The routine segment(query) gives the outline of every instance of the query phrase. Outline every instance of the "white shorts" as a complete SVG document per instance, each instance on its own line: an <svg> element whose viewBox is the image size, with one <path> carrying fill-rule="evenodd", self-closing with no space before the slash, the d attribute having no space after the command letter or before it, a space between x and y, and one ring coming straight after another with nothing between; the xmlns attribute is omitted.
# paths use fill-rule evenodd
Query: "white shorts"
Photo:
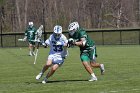
<svg viewBox="0 0 140 93"><path fill-rule="evenodd" d="M47 58L52 60L52 64L56 64L60 65L63 64L64 60L61 55L55 54L51 54L48 56L49 57Z"/></svg>

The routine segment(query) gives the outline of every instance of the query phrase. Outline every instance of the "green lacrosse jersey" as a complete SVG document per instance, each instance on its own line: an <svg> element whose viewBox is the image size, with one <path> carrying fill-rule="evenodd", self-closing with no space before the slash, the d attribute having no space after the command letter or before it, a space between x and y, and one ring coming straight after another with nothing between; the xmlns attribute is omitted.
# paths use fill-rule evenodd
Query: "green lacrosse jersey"
<svg viewBox="0 0 140 93"><path fill-rule="evenodd" d="M37 29L33 26L34 27L28 27L25 32L25 36L27 36L28 41L31 41L35 39Z"/></svg>
<svg viewBox="0 0 140 93"><path fill-rule="evenodd" d="M83 28L79 28L74 34L75 35L71 36L69 35L70 38L72 38L77 41L80 41L81 38L85 38L86 39L86 43L84 47L82 46L80 46L80 52L87 52L91 50L95 44L95 42L91 39Z"/></svg>

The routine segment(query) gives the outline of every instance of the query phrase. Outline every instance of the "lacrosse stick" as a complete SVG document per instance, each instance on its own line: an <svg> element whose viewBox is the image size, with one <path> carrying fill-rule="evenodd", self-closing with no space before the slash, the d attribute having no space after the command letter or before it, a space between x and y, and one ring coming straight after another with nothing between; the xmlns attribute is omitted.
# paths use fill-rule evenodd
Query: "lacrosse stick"
<svg viewBox="0 0 140 93"><path fill-rule="evenodd" d="M35 55L34 64L36 64L37 57L39 48L39 43L38 41L36 53Z"/></svg>
<svg viewBox="0 0 140 93"><path fill-rule="evenodd" d="M37 41L37 49L35 55L34 64L36 64L37 57L39 49L39 47L41 40L40 42L42 34L43 25L41 25L37 31L37 35L35 41L36 43Z"/></svg>
<svg viewBox="0 0 140 93"><path fill-rule="evenodd" d="M22 39L18 39L18 41L25 41Z"/></svg>
<svg viewBox="0 0 140 93"><path fill-rule="evenodd" d="M18 39L18 41L24 41L22 42L26 41L27 37L26 36L22 39Z"/></svg>

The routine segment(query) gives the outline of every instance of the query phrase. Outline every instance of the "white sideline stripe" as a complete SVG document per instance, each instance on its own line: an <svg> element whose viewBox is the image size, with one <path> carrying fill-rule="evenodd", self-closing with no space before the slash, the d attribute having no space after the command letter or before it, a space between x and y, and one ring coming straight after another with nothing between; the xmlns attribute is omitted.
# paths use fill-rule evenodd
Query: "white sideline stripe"
<svg viewBox="0 0 140 93"><path fill-rule="evenodd" d="M108 92L114 93L126 91L140 91L140 89L131 89L129 90L122 90L114 91L110 91Z"/></svg>

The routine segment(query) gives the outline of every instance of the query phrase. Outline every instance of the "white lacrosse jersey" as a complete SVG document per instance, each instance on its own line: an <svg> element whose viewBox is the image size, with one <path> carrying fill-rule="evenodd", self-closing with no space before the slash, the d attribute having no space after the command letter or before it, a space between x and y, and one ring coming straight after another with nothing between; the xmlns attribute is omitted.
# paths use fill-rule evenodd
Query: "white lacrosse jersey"
<svg viewBox="0 0 140 93"><path fill-rule="evenodd" d="M57 40L55 39L53 34L51 35L50 36L45 42L45 44L47 44L50 48L49 56L50 55L61 55L61 57L63 57L67 56L67 50L65 50L62 44L67 44L68 42L67 37L66 39L65 35L62 34L59 40ZM58 45L58 43L59 43L59 44Z"/></svg>

